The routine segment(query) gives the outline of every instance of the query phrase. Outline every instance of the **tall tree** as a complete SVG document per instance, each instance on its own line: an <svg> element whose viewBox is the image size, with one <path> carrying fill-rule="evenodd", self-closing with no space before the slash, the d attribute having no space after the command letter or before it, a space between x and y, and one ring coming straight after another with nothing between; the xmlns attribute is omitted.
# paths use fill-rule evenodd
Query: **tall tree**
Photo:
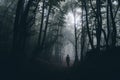
<svg viewBox="0 0 120 80"><path fill-rule="evenodd" d="M45 0L43 0L42 6L42 10L41 21L40 29L38 39L38 47L42 46L41 45L41 41L42 31L43 27L44 17L45 5Z"/></svg>
<svg viewBox="0 0 120 80"><path fill-rule="evenodd" d="M24 9L23 5L24 7L24 0L19 0L17 6L15 19L14 24L14 28L13 41L13 50L14 52L12 53L16 53L14 55L16 54L18 49L19 49L19 43L20 37L19 39L20 34L19 30L20 26L20 22L22 14L23 14L23 9L24 11L23 7Z"/></svg>
<svg viewBox="0 0 120 80"><path fill-rule="evenodd" d="M108 1L110 8L110 13L112 24L112 47L115 47L116 45L116 40L117 32L115 20L113 13L112 2L113 1L109 0Z"/></svg>
<svg viewBox="0 0 120 80"><path fill-rule="evenodd" d="M84 16L86 16L86 20L87 32L89 39L90 44L92 49L95 49L94 45L93 44L93 43L90 32L89 29L90 31L89 26L88 15L88 11L87 2L88 1L84 0L82 1L84 6L86 15Z"/></svg>
<svg viewBox="0 0 120 80"><path fill-rule="evenodd" d="M33 3L35 3L35 1L34 0L30 0L26 2L26 3L25 5L25 0L19 0L17 5L16 14L15 20L14 23L14 27L13 42L13 52L16 57L16 58L21 59L18 61L22 60L21 61L25 59L26 55L25 52L26 42L27 34L27 30L28 24L32 24L27 22L31 20L28 19L29 15L31 6L32 7L33 7ZM38 5L38 3L36 0L36 5L33 11L34 12L35 12Z"/></svg>
<svg viewBox="0 0 120 80"><path fill-rule="evenodd" d="M96 4L97 12L96 10L97 14L96 16L97 22L96 34L97 40L97 49L100 50L100 46L101 36L102 26L102 22L101 9L101 1L100 0L96 0Z"/></svg>

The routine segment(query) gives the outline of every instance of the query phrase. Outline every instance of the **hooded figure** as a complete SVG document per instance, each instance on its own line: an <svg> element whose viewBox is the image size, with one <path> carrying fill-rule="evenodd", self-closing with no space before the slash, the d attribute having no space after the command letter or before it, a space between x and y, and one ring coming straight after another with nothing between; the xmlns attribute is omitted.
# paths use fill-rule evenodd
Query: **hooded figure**
<svg viewBox="0 0 120 80"><path fill-rule="evenodd" d="M70 65L70 58L68 54L66 57L66 61L68 68Z"/></svg>

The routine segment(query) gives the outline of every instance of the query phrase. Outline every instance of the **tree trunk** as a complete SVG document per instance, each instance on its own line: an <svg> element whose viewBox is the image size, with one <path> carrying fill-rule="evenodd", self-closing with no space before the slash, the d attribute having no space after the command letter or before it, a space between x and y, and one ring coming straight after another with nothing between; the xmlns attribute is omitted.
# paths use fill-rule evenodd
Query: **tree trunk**
<svg viewBox="0 0 120 80"><path fill-rule="evenodd" d="M38 42L38 47L42 46L41 45L41 39L43 26L44 16L44 10L45 4L45 0L43 0L42 11L42 15L41 20L40 31L39 29L40 33L39 31Z"/></svg>
<svg viewBox="0 0 120 80"><path fill-rule="evenodd" d="M85 41L85 36L86 38L85 33L85 29L83 23L83 1L82 3L82 27L81 40L81 60L79 61L83 62L84 57L83 53L84 53Z"/></svg>
<svg viewBox="0 0 120 80"><path fill-rule="evenodd" d="M13 54L14 56L19 53L16 52L19 52L19 46L20 42L19 44L20 36L20 31L19 33L20 25L21 17L23 13L23 10L24 0L19 0L17 6L15 19L14 24L14 28L13 33L14 31L13 36Z"/></svg>
<svg viewBox="0 0 120 80"><path fill-rule="evenodd" d="M101 1L100 0L96 0L97 10L97 17L96 15L97 23L97 32L96 30L97 34L96 32L97 42L97 50L99 51L100 50L100 46L101 36L102 25L102 21L101 10Z"/></svg>
<svg viewBox="0 0 120 80"><path fill-rule="evenodd" d="M20 38L21 40L20 35L20 30L19 32L20 28L20 24L21 18L23 14L24 6L23 8L24 4L24 0L19 0L17 4L16 14L14 24L13 37L13 47L12 52L10 57L11 59L10 63L13 67L14 64L16 66L14 66L17 72L18 72L18 71L21 67L22 62L20 54L21 52L19 45L20 47Z"/></svg>
<svg viewBox="0 0 120 80"><path fill-rule="evenodd" d="M43 38L41 45L41 49L43 49L45 43L46 37L48 26L49 17L52 6L52 3L51 3L48 10L48 14L46 20L45 28Z"/></svg>
<svg viewBox="0 0 120 80"><path fill-rule="evenodd" d="M108 0L107 1L107 34L106 47L108 50L109 46L109 41L110 31L109 18L109 5Z"/></svg>
<svg viewBox="0 0 120 80"><path fill-rule="evenodd" d="M110 7L110 14L112 22L112 30L113 28L112 33L112 47L115 47L116 45L116 39L117 33L115 20L113 15L112 6L112 1L110 0L108 0Z"/></svg>
<svg viewBox="0 0 120 80"><path fill-rule="evenodd" d="M84 5L83 3L85 9L86 15L86 20L87 32L89 39L90 44L92 49L95 49L93 43L89 29L89 25L88 18L88 14L87 5L85 0L83 0Z"/></svg>

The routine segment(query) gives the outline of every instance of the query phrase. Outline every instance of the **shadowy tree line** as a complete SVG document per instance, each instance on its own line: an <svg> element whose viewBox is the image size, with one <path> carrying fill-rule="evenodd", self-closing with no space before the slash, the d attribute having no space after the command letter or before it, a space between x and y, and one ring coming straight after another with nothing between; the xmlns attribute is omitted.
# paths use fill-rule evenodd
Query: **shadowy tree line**
<svg viewBox="0 0 120 80"><path fill-rule="evenodd" d="M80 62L84 60L86 53L90 50L95 50L97 55L102 50L107 50L112 49L118 46L119 46L119 42L120 36L119 38L119 33L120 17L119 19L120 13L120 1L118 0L102 0L104 1L98 0L77 0L73 1L59 0L16 0L18 1L10 0L3 0L5 1L1 1L0 8L0 41L1 53L8 53L2 49L4 44L5 45L10 47L6 48L9 49L8 55L19 62L19 61L23 61L20 63L23 63L26 58L31 54L27 53L28 50L25 49L28 47L28 41L32 41L36 43L31 43L35 45L35 47L30 51L32 55L33 56L29 59L34 60L40 57L40 59L45 59L49 61L51 58L54 51L57 59L61 57L58 57L62 54L61 50L64 42L62 33L65 21L65 14L71 10L74 16L74 40L75 46L74 44L75 50L75 64ZM81 9L80 18L81 22L77 22L78 23L82 24L78 26L77 27L76 23L76 7ZM31 37L31 40L27 40L30 39L27 37ZM82 27L80 29L76 28L78 27ZM78 56L80 56L80 61L78 58ZM35 37L35 42L34 40Z"/></svg>

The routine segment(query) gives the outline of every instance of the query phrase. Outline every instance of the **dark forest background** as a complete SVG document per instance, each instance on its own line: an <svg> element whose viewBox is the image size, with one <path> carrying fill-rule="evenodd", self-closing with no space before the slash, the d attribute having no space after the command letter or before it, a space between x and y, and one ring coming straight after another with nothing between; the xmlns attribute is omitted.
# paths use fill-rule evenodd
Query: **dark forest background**
<svg viewBox="0 0 120 80"><path fill-rule="evenodd" d="M0 0L0 66L1 80L6 80L10 79L17 80L47 80L51 79L56 80L96 80L119 80L120 70L120 0ZM67 21L66 17L69 13L72 14L73 19L69 19L72 21L73 20L72 26L72 30L67 24L72 23ZM70 57L70 63L70 67L66 67L66 58L67 53ZM65 48L69 43L73 47L68 46ZM76 11L79 10L79 12Z"/></svg>

